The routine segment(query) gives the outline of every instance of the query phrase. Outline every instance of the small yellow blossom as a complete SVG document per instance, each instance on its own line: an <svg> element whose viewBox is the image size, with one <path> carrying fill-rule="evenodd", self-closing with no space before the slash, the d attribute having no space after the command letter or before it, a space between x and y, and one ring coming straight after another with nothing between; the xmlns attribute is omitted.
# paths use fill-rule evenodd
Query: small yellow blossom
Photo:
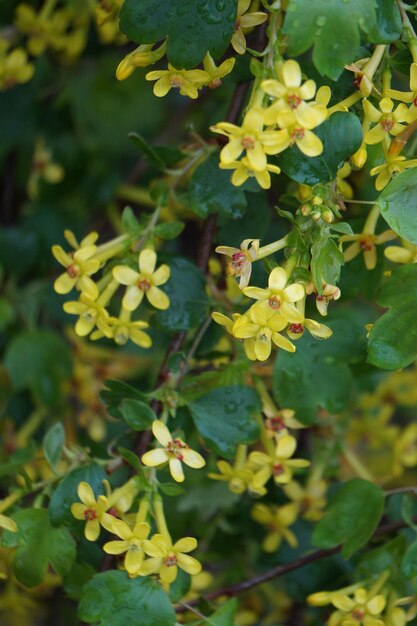
<svg viewBox="0 0 417 626"><path fill-rule="evenodd" d="M329 617L328 626L342 626L350 624L357 626L384 626L384 622L381 618L381 614L386 605L386 597L381 594L369 597L368 591L362 587L354 591L353 597L341 592L335 592L331 594L331 603L338 610Z"/></svg>
<svg viewBox="0 0 417 626"><path fill-rule="evenodd" d="M233 276L240 279L239 285L242 290L245 287L249 284L252 266L252 262L256 260L258 255L260 240L254 239L245 239L241 244L240 248L231 247L229 246L219 246L214 250L219 254L223 254L231 258L227 267L227 272L229 276Z"/></svg>
<svg viewBox="0 0 417 626"><path fill-rule="evenodd" d="M380 191L386 187L393 175L403 172L407 169L417 167L417 159L406 160L406 157L402 155L390 155L388 154L386 158L388 160L384 164L373 167L370 172L371 176L377 175L375 186L376 190Z"/></svg>
<svg viewBox="0 0 417 626"><path fill-rule="evenodd" d="M327 339L332 336L333 332L330 328L325 325L318 322L312 319L304 318L301 322L297 323L291 323L287 328L287 333L291 340L297 340L301 338L304 334L305 328L309 331L311 335L317 339Z"/></svg>
<svg viewBox="0 0 417 626"><path fill-rule="evenodd" d="M295 411L291 410L291 409L271 410L263 404L263 411L266 417L264 424L265 432L268 438L278 438L289 434L288 430L289 428L294 429L304 428L305 426L295 419Z"/></svg>
<svg viewBox="0 0 417 626"><path fill-rule="evenodd" d="M198 469L202 468L205 464L204 458L197 452L191 449L179 438L173 439L171 434L163 422L159 420L154 420L152 424L152 431L155 437L162 447L146 452L142 457L142 463L151 467L161 465L168 462L171 475L177 482L183 482L185 477L182 466L182 461L190 467Z"/></svg>
<svg viewBox="0 0 417 626"><path fill-rule="evenodd" d="M235 63L235 58L230 58L225 60L217 67L215 63L209 52L207 52L205 57L203 61L203 66L205 71L209 77L209 82L205 84L211 89L218 88L221 84L223 78L227 75L233 70Z"/></svg>
<svg viewBox="0 0 417 626"><path fill-rule="evenodd" d="M356 235L343 235L339 240L340 245L346 242L354 242L349 246L347 247L344 253L344 258L345 262L348 262L356 257L362 252L364 256L365 267L369 270L375 269L377 262L377 258L376 245L380 245L397 237L396 233L390 229L378 235L364 232Z"/></svg>
<svg viewBox="0 0 417 626"><path fill-rule="evenodd" d="M408 264L412 264L417 263L417 245L411 243L405 240L402 240L402 246L389 246L384 249L384 253L386 257L391 261L397 263Z"/></svg>
<svg viewBox="0 0 417 626"><path fill-rule="evenodd" d="M411 423L401 431L395 440L393 452L393 467L392 472L395 477L403 475L404 468L409 468L417 466L417 424Z"/></svg>
<svg viewBox="0 0 417 626"><path fill-rule="evenodd" d="M63 308L66 313L79 316L75 326L75 331L78 336L87 336L96 326L105 336L110 338L112 334L109 324L109 314L101 303L92 299L88 296L82 293L80 297L79 301L71 301L64 303Z"/></svg>
<svg viewBox="0 0 417 626"><path fill-rule="evenodd" d="M297 505L292 503L281 506L269 506L259 503L254 506L251 513L252 518L257 522L267 527L269 531L262 543L262 547L265 552L271 553L277 551L283 539L294 549L298 543L295 534L287 528L292 525L297 519L299 509Z"/></svg>
<svg viewBox="0 0 417 626"><path fill-rule="evenodd" d="M402 132L406 127L402 124L407 118L408 109L405 104L399 104L395 110L393 101L389 98L384 98L379 102L380 112L367 100L363 100L363 106L366 117L376 125L366 132L364 138L366 144L378 144L390 135L396 136Z"/></svg>
<svg viewBox="0 0 417 626"><path fill-rule="evenodd" d="M152 50L154 44L144 44L139 46L133 51L124 57L116 69L116 78L120 81L127 79L135 70L136 68L143 67L154 64L164 56L166 49L166 42L163 42L159 47L154 50Z"/></svg>
<svg viewBox="0 0 417 626"><path fill-rule="evenodd" d="M47 149L43 140L38 140L35 146L35 150L32 162L31 171L27 184L28 195L32 198L36 198L39 191L39 183L41 179L50 184L57 184L64 178L64 171L61 165L53 161L51 150Z"/></svg>
<svg viewBox="0 0 417 626"><path fill-rule="evenodd" d="M124 567L130 576L135 576L139 574L144 559L143 542L147 539L150 532L150 527L148 523L142 521L135 524L133 529L124 521L114 518L111 532L119 537L121 541L114 540L104 544L103 549L107 554L118 555L126 553L124 561Z"/></svg>
<svg viewBox="0 0 417 626"><path fill-rule="evenodd" d="M208 477L213 480L217 480L227 482L229 488L233 493L240 494L244 493L253 477L253 473L248 467L239 467L233 466L225 460L219 460L216 465L220 474L210 473L209 472Z"/></svg>
<svg viewBox="0 0 417 626"><path fill-rule="evenodd" d="M178 88L181 95L196 99L198 96L198 90L202 85L206 84L210 81L210 77L208 73L202 70L197 69L189 70L178 70L169 63L168 70L154 70L145 75L146 80L151 81L156 80L153 90L154 94L159 97L163 97L173 88Z"/></svg>
<svg viewBox="0 0 417 626"><path fill-rule="evenodd" d="M232 333L236 338L244 339L244 346L247 357L251 360L257 360L264 361L268 359L271 353L272 347L272 343L278 347L290 352L295 352L295 347L289 340L281 335L279 332L285 329L288 323L286 318L269 307L267 308L255 303L247 313L236 320L233 326Z"/></svg>
<svg viewBox="0 0 417 626"><path fill-rule="evenodd" d="M80 482L77 491L81 503L73 503L71 506L71 513L77 519L86 521L84 532L86 538L90 541L94 541L99 537L100 531L100 524L107 529L111 531L114 517L105 512L109 509L109 504L107 498L101 495L96 499L90 485L86 482Z"/></svg>
<svg viewBox="0 0 417 626"><path fill-rule="evenodd" d="M25 50L21 48L15 48L14 50L8 51L6 46L0 46L0 90L11 88L18 84L22 84L28 82L32 77L34 73L34 65L29 62L27 54Z"/></svg>
<svg viewBox="0 0 417 626"><path fill-rule="evenodd" d="M323 284L322 294L316 294L316 306L319 313L323 316L327 316L327 311L330 301L334 300L334 301L338 300L341 296L341 291L337 286L329 284ZM306 294L318 293L313 283L309 283L306 287Z"/></svg>
<svg viewBox="0 0 417 626"><path fill-rule="evenodd" d="M285 484L291 482L293 468L304 468L310 465L309 461L302 459L293 459L292 457L295 451L297 444L296 439L289 435L285 435L278 439L274 453L270 455L264 452L254 451L250 454L249 460L261 469L257 470L253 481L255 485L264 486L272 476L276 484Z"/></svg>
<svg viewBox="0 0 417 626"><path fill-rule="evenodd" d="M288 275L282 267L275 267L270 273L268 281L268 288L264 289L255 287L247 287L243 289L243 293L249 297L257 300L261 303L263 303L273 311L278 312L289 322L294 323L298 323L303 320L303 316L300 312L293 304L303 299L305 295L304 287L300 283L295 283L287 286L288 280Z"/></svg>
<svg viewBox="0 0 417 626"><path fill-rule="evenodd" d="M2 528L11 532L17 532L18 528L14 520L7 516L3 514L0 514L0 528Z"/></svg>
<svg viewBox="0 0 417 626"><path fill-rule="evenodd" d="M100 261L94 257L97 249L95 243L98 236L97 233L92 233L81 241L75 252L69 253L65 252L61 246L55 244L52 248L52 252L57 261L66 268L66 272L57 278L54 284L55 291L60 294L68 294L74 287L85 294L90 298L94 300L98 297L98 289L96 285L90 277L100 269ZM69 238L73 237L71 232Z"/></svg>
<svg viewBox="0 0 417 626"><path fill-rule="evenodd" d="M257 11L251 12L247 12L250 10L251 0L239 0L237 7L237 15L235 25L235 31L232 37L231 44L235 51L239 54L244 54L246 50L246 42L245 33L254 27L261 24L267 20L267 13Z"/></svg>
<svg viewBox="0 0 417 626"><path fill-rule="evenodd" d="M158 573L162 582L166 584L170 584L175 581L177 576L179 567L192 576L199 574L201 571L201 564L194 558L187 554L197 548L197 540L191 537L185 537L172 544L170 538L165 535L157 534L150 539L143 542L143 549L151 558L144 561L141 570L141 575L149 575L154 573Z"/></svg>
<svg viewBox="0 0 417 626"><path fill-rule="evenodd" d="M91 334L90 339L95 340L99 339L105 336L114 340L117 345L124 345L130 340L141 348L149 348L152 344L152 339L142 330L149 327L148 323L140 320L134 321L130 320L130 312L123 309L119 317L110 316L107 321L110 330L100 328Z"/></svg>
<svg viewBox="0 0 417 626"><path fill-rule="evenodd" d="M336 177L336 181L337 189L338 193L346 199L352 199L354 196L354 192L352 187L348 181L346 180L350 175L352 171L351 166L347 160L342 167L338 171Z"/></svg>
<svg viewBox="0 0 417 626"><path fill-rule="evenodd" d="M325 496L327 489L327 483L312 471L304 487L299 482L293 481L283 486L283 490L286 496L297 505L300 515L305 519L311 521L318 521L323 515L323 510L327 502Z"/></svg>
<svg viewBox="0 0 417 626"><path fill-rule="evenodd" d="M231 179L232 185L239 186L245 183L250 177L254 177L261 188L268 189L271 187L271 181L270 172L278 174L282 171L277 165L267 164L265 169L259 171L252 169L246 156L239 161L233 161L229 163L224 163L220 162L219 167L226 170L234 170Z"/></svg>
<svg viewBox="0 0 417 626"><path fill-rule="evenodd" d="M151 305L158 309L164 310L169 307L170 302L168 297L159 287L167 282L170 276L170 268L165 264L162 265L155 271L157 256L154 250L148 248L141 251L138 261L139 273L128 267L120 265L113 268L113 276L120 284L129 286L122 302L122 306L129 311L134 311L140 304L145 295Z"/></svg>

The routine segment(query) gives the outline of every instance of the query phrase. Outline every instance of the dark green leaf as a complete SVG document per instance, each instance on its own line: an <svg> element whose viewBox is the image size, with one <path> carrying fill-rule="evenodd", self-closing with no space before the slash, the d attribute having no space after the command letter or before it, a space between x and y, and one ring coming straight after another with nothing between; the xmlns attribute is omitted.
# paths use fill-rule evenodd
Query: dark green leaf
<svg viewBox="0 0 417 626"><path fill-rule="evenodd" d="M278 158L278 163L284 173L297 182L310 185L329 182L335 179L338 170L346 159L356 152L361 145L362 137L362 129L358 117L352 113L336 112L313 132L322 140L324 149L322 155L306 158L296 145L284 151Z"/></svg>
<svg viewBox="0 0 417 626"><path fill-rule="evenodd" d="M126 0L120 13L120 28L129 38L138 43L153 43L159 41L168 36L167 49L168 60L177 68L193 68L201 62L208 50L216 58L221 57L229 44L234 31L237 12L237 0L206 0L200 3L193 0L178 0L168 3L163 0Z"/></svg>
<svg viewBox="0 0 417 626"><path fill-rule="evenodd" d="M363 479L355 478L342 485L330 501L326 514L318 523L313 532L313 544L322 548L331 548L343 543L342 556L348 558L368 541L374 532L381 518L384 508L384 492L376 485Z"/></svg>
<svg viewBox="0 0 417 626"><path fill-rule="evenodd" d="M136 454L132 451L122 447L118 447L118 452L121 456L131 467L137 471L140 476L143 472L142 466Z"/></svg>
<svg viewBox="0 0 417 626"><path fill-rule="evenodd" d="M0 330L4 330L14 320L15 316L15 312L12 305L9 300L4 297L0 297Z"/></svg>
<svg viewBox="0 0 417 626"><path fill-rule="evenodd" d="M53 469L55 467L60 458L65 441L65 431L62 423L58 422L47 431L43 440L43 449L46 460L47 460Z"/></svg>
<svg viewBox="0 0 417 626"><path fill-rule="evenodd" d="M165 330L173 332L185 330L195 327L202 323L208 314L208 301L205 289L205 281L204 276L199 268L187 260L180 258L169 259L169 264L171 271L171 276L169 282L163 288L170 299L170 306L167 310L158 312L155 317L157 324Z"/></svg>
<svg viewBox="0 0 417 626"><path fill-rule="evenodd" d="M321 74L337 80L343 70L344 66L355 60L359 51L360 41L360 30L369 33L376 27L376 8L377 4L375 0L322 0L289 0L283 31L289 38L288 56L298 56L313 46L313 62Z"/></svg>
<svg viewBox="0 0 417 626"><path fill-rule="evenodd" d="M166 495L171 496L175 496L183 494L185 492L184 488L177 484L173 483L160 483L159 486L160 490Z"/></svg>
<svg viewBox="0 0 417 626"><path fill-rule="evenodd" d="M339 281L341 267L344 261L343 253L340 251L335 242L330 236L328 229L322 229L320 235L311 248L312 259L311 262L312 277L316 288L319 294L321 293L325 284L336 285Z"/></svg>
<svg viewBox="0 0 417 626"><path fill-rule="evenodd" d="M402 563L402 572L406 579L414 578L417 574L417 541L414 541L408 548L404 556Z"/></svg>
<svg viewBox="0 0 417 626"><path fill-rule="evenodd" d="M415 200L417 192L417 168L412 168L400 174L393 179L382 192L377 201L380 207L382 215L389 225L397 234L411 242L417 244L417 222L415 218Z"/></svg>
<svg viewBox="0 0 417 626"><path fill-rule="evenodd" d="M17 512L12 516L18 527L18 533L8 533L3 539L3 544L7 547L17 546L13 561L13 571L18 580L26 586L31 587L38 585L42 582L50 565L57 574L64 575L70 570L76 555L75 542L66 528L54 528L49 521L47 511L43 509L26 509Z"/></svg>
<svg viewBox="0 0 417 626"><path fill-rule="evenodd" d="M197 430L209 445L219 454L229 458L233 456L237 445L241 443L251 443L256 440L259 433L259 429L254 416L261 410L259 397L253 389L236 385L213 390L190 403L189 407Z"/></svg>
<svg viewBox="0 0 417 626"><path fill-rule="evenodd" d="M122 216L122 228L124 232L132 236L137 236L141 232L142 228L139 223L134 214L133 210L128 206L126 206L123 211Z"/></svg>
<svg viewBox="0 0 417 626"><path fill-rule="evenodd" d="M157 419L157 417L153 410L145 403L134 399L126 399L122 401L122 413L124 421L134 430L140 431L149 429L153 420Z"/></svg>
<svg viewBox="0 0 417 626"><path fill-rule="evenodd" d="M388 44L400 39L402 31L402 22L398 4L392 0L377 0L377 17L376 24L372 24L369 33L369 40L374 43Z"/></svg>
<svg viewBox="0 0 417 626"><path fill-rule="evenodd" d="M87 466L78 468L70 472L62 481L54 492L50 502L48 511L50 521L55 525L65 524L73 526L76 522L73 517L70 510L72 503L79 502L77 491L79 483L83 481L87 482L93 490L96 496L104 493L105 489L102 481L106 478L105 471L98 465L92 464Z"/></svg>
<svg viewBox="0 0 417 626"><path fill-rule="evenodd" d="M230 171L219 169L218 160L218 154L216 153L211 155L196 169L191 178L188 191L190 207L199 217L205 218L211 213L220 213L232 218L240 218L246 210L246 200L244 191L240 188L233 185L230 181Z"/></svg>
<svg viewBox="0 0 417 626"><path fill-rule="evenodd" d="M211 626L233 626L234 622L234 618L238 607L238 602L236 598L232 598L224 604L214 613L207 619L207 623Z"/></svg>
<svg viewBox="0 0 417 626"><path fill-rule="evenodd" d="M154 234L162 238L167 240L174 239L183 231L185 224L182 222L176 221L171 222L167 222L159 225L154 229Z"/></svg>
<svg viewBox="0 0 417 626"><path fill-rule="evenodd" d="M394 270L390 279L382 286L377 295L377 301L383 307L390 307L389 311L384 314L377 320L370 333L369 342L368 362L381 368L391 370L401 369L407 366L416 358L417 352L417 265L405 265Z"/></svg>
<svg viewBox="0 0 417 626"><path fill-rule="evenodd" d="M105 389L100 392L100 398L106 405L107 410L109 414L117 419L123 419L122 402L127 399L133 399L141 401L146 401L146 395L134 387L122 381L112 380L105 380Z"/></svg>
<svg viewBox="0 0 417 626"><path fill-rule="evenodd" d="M82 595L82 587L92 578L96 572L92 565L85 563L74 563L71 569L63 580L63 587L66 594L69 598L79 600Z"/></svg>
<svg viewBox="0 0 417 626"><path fill-rule="evenodd" d="M309 424L314 423L318 407L323 407L331 413L336 414L345 409L349 401L352 382L352 376L349 366L339 358L336 337L321 341L306 333L297 343L297 351L293 354L281 351L276 360L273 377L274 396L281 406L295 410L297 419L304 423Z"/></svg>
<svg viewBox="0 0 417 626"><path fill-rule="evenodd" d="M109 571L95 575L91 581L87 583L83 590L83 594L78 611L79 618L86 623L96 623L100 626L141 626L174 626L176 622L175 612L167 595L158 583L150 578L141 577L129 579L125 572L117 571Z"/></svg>
<svg viewBox="0 0 417 626"><path fill-rule="evenodd" d="M135 144L149 162L162 172L165 172L167 168L163 160L157 153L149 143L140 135L137 133L133 132L129 133L129 137Z"/></svg>

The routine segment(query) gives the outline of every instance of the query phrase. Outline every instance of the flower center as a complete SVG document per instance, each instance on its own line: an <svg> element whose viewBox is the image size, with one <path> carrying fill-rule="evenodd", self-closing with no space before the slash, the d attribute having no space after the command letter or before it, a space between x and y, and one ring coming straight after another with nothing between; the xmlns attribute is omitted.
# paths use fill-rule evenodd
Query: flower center
<svg viewBox="0 0 417 626"><path fill-rule="evenodd" d="M187 447L186 444L179 439L175 439L167 443L166 451L181 461L183 461L183 455L181 452L181 450Z"/></svg>
<svg viewBox="0 0 417 626"><path fill-rule="evenodd" d="M294 140L294 141L303 139L305 135L305 132L303 128L299 127L296 128L295 127L291 135L291 139Z"/></svg>
<svg viewBox="0 0 417 626"><path fill-rule="evenodd" d="M368 238L360 240L359 245L360 245L360 249L365 252L366 251L370 251L373 249L374 245L372 241Z"/></svg>
<svg viewBox="0 0 417 626"><path fill-rule="evenodd" d="M280 308L281 304L281 299L279 296L275 295L269 298L268 303L271 308L275 310L277 310Z"/></svg>
<svg viewBox="0 0 417 626"><path fill-rule="evenodd" d="M353 87L357 90L360 90L360 85L363 77L364 76L360 74L359 76L358 74L352 82Z"/></svg>
<svg viewBox="0 0 417 626"><path fill-rule="evenodd" d="M178 561L177 562L177 558L174 553L169 553L165 559L165 564L167 567L176 566Z"/></svg>
<svg viewBox="0 0 417 626"><path fill-rule="evenodd" d="M149 290L151 286L150 282L146 279L141 279L137 284L138 288L145 292Z"/></svg>
<svg viewBox="0 0 417 626"><path fill-rule="evenodd" d="M261 331L257 336L257 340L262 343L267 343L270 341L270 337L269 334L264 331Z"/></svg>
<svg viewBox="0 0 417 626"><path fill-rule="evenodd" d="M233 254L231 258L231 266L236 269L241 269L246 259L245 254L242 252L238 252L234 254Z"/></svg>
<svg viewBox="0 0 417 626"><path fill-rule="evenodd" d="M352 611L351 615L354 620L360 622L362 621L366 614L364 610L360 608L356 608Z"/></svg>
<svg viewBox="0 0 417 626"><path fill-rule="evenodd" d="M181 88L183 83L181 77L175 75L170 78L170 85L174 88Z"/></svg>
<svg viewBox="0 0 417 626"><path fill-rule="evenodd" d="M289 328L290 332L291 332L295 334L300 334L300 335L304 333L304 327L302 324L296 323L292 323Z"/></svg>
<svg viewBox="0 0 417 626"><path fill-rule="evenodd" d="M97 517L97 512L95 509L87 508L84 513L84 519L87 521L92 521L96 519Z"/></svg>
<svg viewBox="0 0 417 626"><path fill-rule="evenodd" d="M74 264L70 264L66 269L66 273L72 278L76 278L79 272L79 271L78 267Z"/></svg>
<svg viewBox="0 0 417 626"><path fill-rule="evenodd" d="M381 123L380 121L382 127L385 132L390 132L392 129L394 125L394 121L391 116L385 116L381 119Z"/></svg>
<svg viewBox="0 0 417 626"><path fill-rule="evenodd" d="M285 467L280 463L275 463L272 468L273 474L274 476L278 476L282 475L285 471Z"/></svg>
<svg viewBox="0 0 417 626"><path fill-rule="evenodd" d="M300 97L295 94L289 94L287 97L287 102L291 110L292 109L296 109L301 104L302 100Z"/></svg>
<svg viewBox="0 0 417 626"><path fill-rule="evenodd" d="M250 136L248 137L244 137L242 138L241 143L244 149L246 150L250 150L255 148L255 141L252 136L251 138Z"/></svg>
<svg viewBox="0 0 417 626"><path fill-rule="evenodd" d="M141 547L140 543L137 539L133 539L129 544L128 550L131 552L139 552L141 551Z"/></svg>
<svg viewBox="0 0 417 626"><path fill-rule="evenodd" d="M219 78L215 78L209 83L208 84L209 89L215 89L219 87L222 83L221 79Z"/></svg>
<svg viewBox="0 0 417 626"><path fill-rule="evenodd" d="M284 429L286 428L284 420L279 416L275 416L266 420L266 425L267 429L272 431L275 432L279 432Z"/></svg>
<svg viewBox="0 0 417 626"><path fill-rule="evenodd" d="M121 328L118 328L114 336L114 338L115 342L119 345L125 345L127 342L129 338L129 334L127 328L123 327L119 327Z"/></svg>

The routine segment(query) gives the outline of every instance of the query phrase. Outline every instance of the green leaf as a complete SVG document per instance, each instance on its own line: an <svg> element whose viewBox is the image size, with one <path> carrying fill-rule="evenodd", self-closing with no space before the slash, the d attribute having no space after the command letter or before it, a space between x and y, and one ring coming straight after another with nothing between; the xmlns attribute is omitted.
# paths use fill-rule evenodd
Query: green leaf
<svg viewBox="0 0 417 626"><path fill-rule="evenodd" d="M175 332L194 328L203 322L208 314L208 299L205 290L205 279L203 274L200 269L188 260L181 258L173 258L168 261L171 271L170 279L163 288L170 299L170 306L167 310L158 312L154 318L158 326L168 331Z"/></svg>
<svg viewBox="0 0 417 626"><path fill-rule="evenodd" d="M409 546L404 556L402 563L401 569L404 576L408 579L414 578L417 574L417 539Z"/></svg>
<svg viewBox="0 0 417 626"><path fill-rule="evenodd" d="M234 622L234 618L238 607L238 602L235 597L224 604L214 613L207 619L207 623L211 626L233 626Z"/></svg>
<svg viewBox="0 0 417 626"><path fill-rule="evenodd" d="M387 44L400 39L402 31L402 23L401 16L398 5L394 0L377 0L377 17L376 24L372 24L369 30L369 40L374 43Z"/></svg>
<svg viewBox="0 0 417 626"><path fill-rule="evenodd" d="M105 389L100 392L100 398L106 405L107 410L109 414L117 419L124 419L122 409L122 404L125 399L134 399L140 401L146 401L147 399L146 395L134 387L122 381L112 380L105 380Z"/></svg>
<svg viewBox="0 0 417 626"><path fill-rule="evenodd" d="M175 483L161 483L159 484L159 488L165 495L172 496L177 496L185 493L185 492L184 488L179 485Z"/></svg>
<svg viewBox="0 0 417 626"><path fill-rule="evenodd" d="M216 58L221 57L227 49L234 31L237 13L237 0L205 0L205 2L195 2L195 0L178 0L168 3L163 0L125 0L124 4L120 13L120 28L129 38L137 43L151 43L159 41L168 36L167 49L167 56L170 63L179 69L191 69L200 63L208 50Z"/></svg>
<svg viewBox="0 0 417 626"><path fill-rule="evenodd" d="M70 472L62 481L54 492L51 499L48 510L49 518L53 525L58 525L63 524L73 526L77 523L73 517L70 510L72 503L79 502L77 491L79 483L83 481L87 482L91 487L96 496L104 494L105 490L102 482L106 477L104 470L98 465L92 464L87 466L78 468Z"/></svg>
<svg viewBox="0 0 417 626"><path fill-rule="evenodd" d="M376 8L377 4L375 0L314 0L289 0L283 31L289 39L288 52L289 57L298 56L313 46L313 62L320 73L336 81L346 65L356 60L360 45L360 30L370 34L376 27Z"/></svg>
<svg viewBox="0 0 417 626"><path fill-rule="evenodd" d="M0 331L3 330L13 322L15 318L15 312L13 306L9 300L4 297L0 297Z"/></svg>
<svg viewBox="0 0 417 626"><path fill-rule="evenodd" d="M234 455L236 446L241 443L249 444L255 441L259 433L259 429L254 417L261 409L259 397L253 389L237 385L213 390L188 404L196 427L198 431L212 449L220 455L230 458Z"/></svg>
<svg viewBox="0 0 417 626"><path fill-rule="evenodd" d="M245 211L247 203L244 191L240 188L233 185L230 181L230 171L219 169L219 158L217 153L211 155L196 169L191 178L188 190L190 207L199 217L204 218L213 213L219 213L232 218L240 218Z"/></svg>
<svg viewBox="0 0 417 626"><path fill-rule="evenodd" d="M156 168L162 172L166 172L166 167L165 163L161 157L157 153L153 148L140 134L133 132L129 133L129 137L135 144L150 164L154 165Z"/></svg>
<svg viewBox="0 0 417 626"><path fill-rule="evenodd" d="M314 283L319 294L322 293L323 287L326 284L336 285L339 280L341 267L344 262L343 253L340 251L335 242L331 237L327 228L321 230L320 235L311 248L312 259L311 264L312 275Z"/></svg>
<svg viewBox="0 0 417 626"><path fill-rule="evenodd" d="M65 441L65 431L61 422L57 422L46 433L43 440L43 451L46 459L53 469L56 465L60 458Z"/></svg>
<svg viewBox="0 0 417 626"><path fill-rule="evenodd" d="M412 168L400 174L393 179L382 192L376 202L380 207L382 215L389 225L397 234L411 242L417 245L417 222L415 218L415 200L417 192L417 168Z"/></svg>
<svg viewBox="0 0 417 626"><path fill-rule="evenodd" d="M122 228L124 232L132 236L137 236L142 230L142 228L135 216L133 211L130 206L126 206L123 211L122 216Z"/></svg>
<svg viewBox="0 0 417 626"><path fill-rule="evenodd" d="M176 622L175 612L167 595L158 583L150 578L138 577L130 580L125 572L117 571L108 571L96 575L84 586L82 598L78 610L78 616L83 622L98 624L102 626L125 626L129 624L133 626L174 626Z"/></svg>
<svg viewBox="0 0 417 626"><path fill-rule="evenodd" d="M401 508L401 514L403 519L408 525L411 528L417 533L417 524L415 520L417 511L417 502L415 494L405 494L402 499Z"/></svg>
<svg viewBox="0 0 417 626"><path fill-rule="evenodd" d="M79 563L75 562L70 570L63 580L63 587L66 594L69 598L79 600L82 595L82 588L96 573L95 569L88 563Z"/></svg>
<svg viewBox="0 0 417 626"><path fill-rule="evenodd" d="M124 421L134 430L141 431L149 429L152 423L157 417L155 413L146 403L133 399L126 399L122 401L122 412Z"/></svg>
<svg viewBox="0 0 417 626"><path fill-rule="evenodd" d="M41 584L48 570L49 564L57 574L64 575L69 572L75 559L76 553L75 542L66 528L54 528L49 521L47 511L43 509L26 509L17 512L12 516L18 527L18 533L8 533L3 539L3 544L7 547L17 546L13 561L13 571L18 580L27 587L31 587Z"/></svg>
<svg viewBox="0 0 417 626"><path fill-rule="evenodd" d="M167 240L174 239L179 236L183 230L185 225L183 222L175 221L171 222L167 222L159 225L154 229L154 234L162 238Z"/></svg>
<svg viewBox="0 0 417 626"><path fill-rule="evenodd" d="M297 146L293 146L278 156L277 162L285 174L297 182L310 185L329 182L335 179L338 170L349 157L359 149L362 139L362 129L358 117L352 113L336 112L327 120L313 131L323 142L323 153L316 157L306 157Z"/></svg>
<svg viewBox="0 0 417 626"><path fill-rule="evenodd" d="M352 376L349 366L341 360L338 354L337 340L334 336L324 341L317 340L307 333L297 343L297 351L293 354L281 351L275 363L273 377L273 386L275 399L281 406L295 410L297 419L306 424L314 423L318 407L324 408L331 413L336 414L345 409L349 401L352 382ZM350 332L349 326L346 326L346 333Z"/></svg>
<svg viewBox="0 0 417 626"><path fill-rule="evenodd" d="M390 307L390 310L385 313L377 320L370 333L368 345L368 362L383 369L392 370L402 369L411 363L417 357L417 265L405 265L394 270L391 277L379 290L377 296L377 302L383 307Z"/></svg>
<svg viewBox="0 0 417 626"><path fill-rule="evenodd" d="M330 501L326 514L318 523L313 532L313 544L321 548L331 548L343 543L342 556L348 558L361 547L366 544L376 529L384 510L384 493L381 488L366 480L355 478L342 485Z"/></svg>
<svg viewBox="0 0 417 626"><path fill-rule="evenodd" d="M4 362L11 379L13 387L17 391L29 388L40 401L49 405L56 403L59 399L61 383L71 377L72 367L68 344L55 332L46 330L24 331L11 341L7 349Z"/></svg>
<svg viewBox="0 0 417 626"><path fill-rule="evenodd" d="M123 447L118 447L117 450L123 459L141 476L143 475L143 471L142 466L136 454L132 451Z"/></svg>

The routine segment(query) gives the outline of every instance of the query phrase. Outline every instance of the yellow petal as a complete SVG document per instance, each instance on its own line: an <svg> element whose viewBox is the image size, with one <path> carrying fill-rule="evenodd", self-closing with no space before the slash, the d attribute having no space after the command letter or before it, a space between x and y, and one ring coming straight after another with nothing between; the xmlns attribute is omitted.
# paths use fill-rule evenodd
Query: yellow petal
<svg viewBox="0 0 417 626"><path fill-rule="evenodd" d="M91 505L95 505L96 503L95 497L93 491L91 487L87 482L84 481L79 483L77 491L79 497L82 503L89 506Z"/></svg>
<svg viewBox="0 0 417 626"><path fill-rule="evenodd" d="M152 286L146 293L147 298L151 305L160 310L166 310L170 305L170 301L168 297L162 290L155 286Z"/></svg>
<svg viewBox="0 0 417 626"><path fill-rule="evenodd" d="M170 432L166 425L160 420L154 420L152 424L152 431L155 437L162 446L167 447L170 442L172 442L172 437Z"/></svg>
<svg viewBox="0 0 417 626"><path fill-rule="evenodd" d="M148 451L142 456L141 460L143 464L150 467L154 467L162 464L168 461L169 457L165 449L161 448L157 448L154 450Z"/></svg>
<svg viewBox="0 0 417 626"><path fill-rule="evenodd" d="M177 541L173 546L174 550L178 552L185 553L191 552L197 548L197 541L195 538L191 537L186 537Z"/></svg>
<svg viewBox="0 0 417 626"><path fill-rule="evenodd" d="M171 475L175 481L180 482L184 482L185 478L181 462L179 459L175 458L170 458L169 463L169 467Z"/></svg>
<svg viewBox="0 0 417 626"><path fill-rule="evenodd" d="M177 556L178 564L184 571L191 575L195 575L201 572L202 568L201 564L194 558L188 555L179 553Z"/></svg>

